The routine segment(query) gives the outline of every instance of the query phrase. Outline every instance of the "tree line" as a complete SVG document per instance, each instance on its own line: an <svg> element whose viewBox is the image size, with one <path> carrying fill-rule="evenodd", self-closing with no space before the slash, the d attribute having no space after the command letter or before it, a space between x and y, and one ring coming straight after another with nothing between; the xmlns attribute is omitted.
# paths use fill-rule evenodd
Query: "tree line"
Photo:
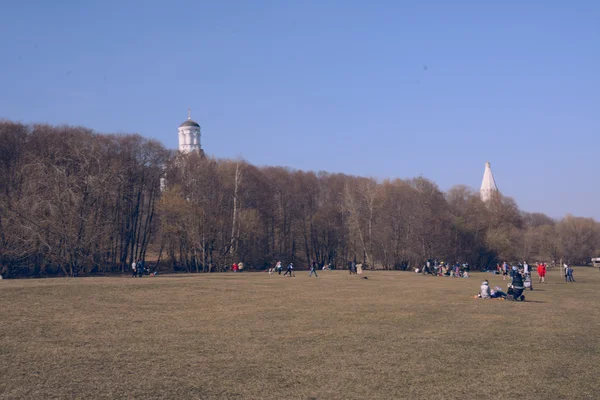
<svg viewBox="0 0 600 400"><path fill-rule="evenodd" d="M593 219L570 216L557 220L540 213L527 213L520 210L512 199L500 196L485 204L479 199L479 193L464 186L457 186L445 192L425 178L383 180L323 172L308 172L279 167L256 167L242 160L219 160L194 154L185 155L167 150L159 142L136 135L101 134L85 128L65 126L29 125L4 121L0 123L0 272L5 277L21 276L76 275L125 272L134 260L143 259L164 271L211 272L222 271L233 262L242 261L252 269L265 269L280 260L302 267L312 261L344 268L349 261L364 262L368 267L404 270L430 259L467 263L474 267L483 268L504 260L552 261L584 264L600 250L600 224Z"/></svg>

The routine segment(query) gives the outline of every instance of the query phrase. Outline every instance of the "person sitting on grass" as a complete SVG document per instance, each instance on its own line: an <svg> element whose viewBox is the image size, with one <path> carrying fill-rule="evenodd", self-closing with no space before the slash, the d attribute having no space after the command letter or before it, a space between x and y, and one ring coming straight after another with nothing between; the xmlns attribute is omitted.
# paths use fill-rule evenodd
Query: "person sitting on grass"
<svg viewBox="0 0 600 400"><path fill-rule="evenodd" d="M507 294L506 293L502 291L500 287L496 286L492 289L490 288L488 280L485 280L482 284L480 288L480 293L476 296L479 298L485 298L483 299L492 298L490 299L499 298L506 298Z"/></svg>
<svg viewBox="0 0 600 400"><path fill-rule="evenodd" d="M501 288L497 286L495 286L494 289L491 290L491 298L506 298L507 294L501 290Z"/></svg>
<svg viewBox="0 0 600 400"><path fill-rule="evenodd" d="M489 282L486 280L484 280L481 285L480 288L480 297L485 299L490 298L491 298L491 291L489 286Z"/></svg>

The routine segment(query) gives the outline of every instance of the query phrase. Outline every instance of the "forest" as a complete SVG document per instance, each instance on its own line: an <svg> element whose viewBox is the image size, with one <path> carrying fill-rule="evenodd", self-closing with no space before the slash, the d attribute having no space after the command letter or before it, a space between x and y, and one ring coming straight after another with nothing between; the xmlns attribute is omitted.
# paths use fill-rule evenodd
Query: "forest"
<svg viewBox="0 0 600 400"><path fill-rule="evenodd" d="M263 270L280 260L304 268L312 261L344 269L349 261L364 262L369 268L403 270L420 265L427 259L467 263L474 269L483 269L502 261L559 262L581 265L600 254L600 223L592 219L569 215L557 220L543 214L521 211L513 199L499 195L488 203L481 202L478 191L459 185L444 192L433 182L423 177L384 180L324 172L302 171L281 167L258 167L240 159L219 159L170 151L158 142L138 135L104 134L80 127L21 124L9 121L0 121L0 274L4 277L75 276L125 273L133 261L141 259L161 272L218 272L235 262L243 261L249 270Z"/></svg>

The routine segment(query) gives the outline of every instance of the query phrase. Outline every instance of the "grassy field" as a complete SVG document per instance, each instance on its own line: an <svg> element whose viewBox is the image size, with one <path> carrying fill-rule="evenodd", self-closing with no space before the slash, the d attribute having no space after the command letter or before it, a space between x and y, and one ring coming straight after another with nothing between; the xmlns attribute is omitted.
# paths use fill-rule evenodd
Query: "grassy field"
<svg viewBox="0 0 600 400"><path fill-rule="evenodd" d="M298 272L295 279L261 273L217 274L131 278L92 278L0 281L0 399L99 398L286 399L600 399L600 271L589 268L575 268L577 283L565 285L558 270L549 272L548 283L526 292L527 303L473 299L483 278L505 287L501 277L480 273L469 279L428 277L406 272L367 272L368 280L339 271L321 272L318 279L308 277L308 272Z"/></svg>

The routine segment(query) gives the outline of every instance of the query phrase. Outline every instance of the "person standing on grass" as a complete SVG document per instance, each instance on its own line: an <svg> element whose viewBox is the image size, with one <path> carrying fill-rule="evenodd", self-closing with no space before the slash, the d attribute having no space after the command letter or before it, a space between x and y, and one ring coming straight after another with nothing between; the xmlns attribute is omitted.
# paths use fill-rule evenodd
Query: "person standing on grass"
<svg viewBox="0 0 600 400"><path fill-rule="evenodd" d="M136 263L134 259L131 265L132 270L132 274L131 277L136 277L137 273L136 268Z"/></svg>
<svg viewBox="0 0 600 400"><path fill-rule="evenodd" d="M568 271L569 267L567 263L565 262L563 265L565 281L566 283L568 280Z"/></svg>
<svg viewBox="0 0 600 400"><path fill-rule="evenodd" d="M244 266L243 262L240 261L238 264L238 270L239 272L243 272L244 270Z"/></svg>
<svg viewBox="0 0 600 400"><path fill-rule="evenodd" d="M525 276L528 276L530 272L529 270L529 266L527 262L525 260L523 266L523 271Z"/></svg>
<svg viewBox="0 0 600 400"><path fill-rule="evenodd" d="M238 270L238 266L237 263L234 262L232 266L232 270L235 274Z"/></svg>
<svg viewBox="0 0 600 400"><path fill-rule="evenodd" d="M309 276L310 278L314 272L315 277L319 278L318 277L317 272L317 268L318 266L315 260L311 264Z"/></svg>
<svg viewBox="0 0 600 400"><path fill-rule="evenodd" d="M537 272L539 276L539 283L545 283L546 269L546 268L545 264L541 263L539 263L537 268Z"/></svg>
<svg viewBox="0 0 600 400"><path fill-rule="evenodd" d="M509 269L507 262L503 262L502 269L503 280L506 280L506 278L508 275L508 267Z"/></svg>
<svg viewBox="0 0 600 400"><path fill-rule="evenodd" d="M575 282L573 275L573 271L572 267L568 266L567 269L567 282Z"/></svg>

